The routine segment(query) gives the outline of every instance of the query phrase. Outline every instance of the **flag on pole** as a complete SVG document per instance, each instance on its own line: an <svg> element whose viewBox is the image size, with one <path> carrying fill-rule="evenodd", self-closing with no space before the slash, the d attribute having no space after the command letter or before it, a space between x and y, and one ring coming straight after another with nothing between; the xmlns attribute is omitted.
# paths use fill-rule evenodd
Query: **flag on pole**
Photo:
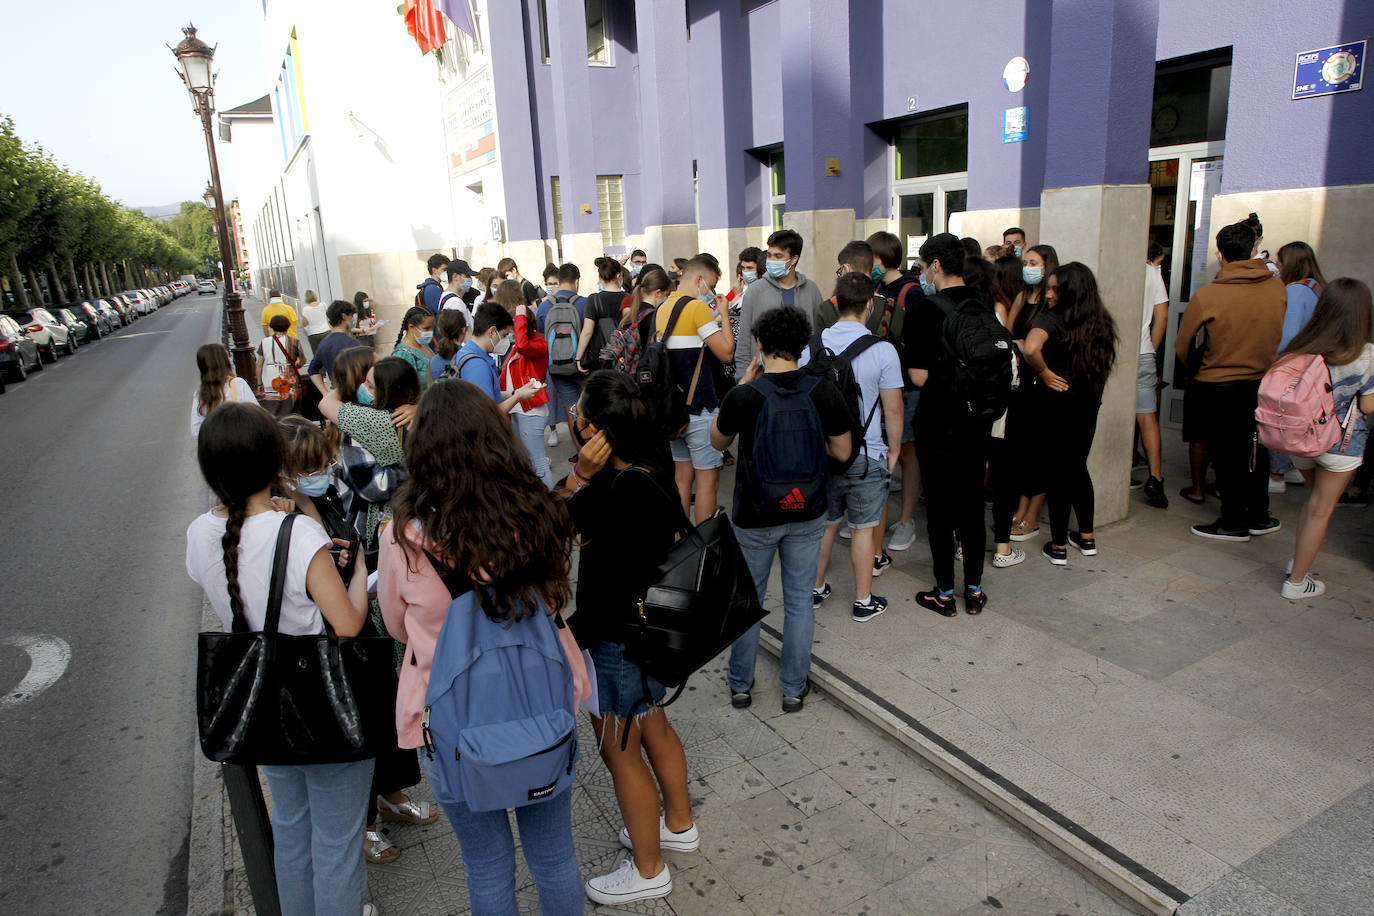
<svg viewBox="0 0 1374 916"><path fill-rule="evenodd" d="M445 14L457 29L476 39L476 31L472 20L470 0L438 0L439 9Z"/></svg>
<svg viewBox="0 0 1374 916"><path fill-rule="evenodd" d="M415 40L423 55L427 54L443 46L446 40L443 22L433 0L405 0L404 18L409 32Z"/></svg>

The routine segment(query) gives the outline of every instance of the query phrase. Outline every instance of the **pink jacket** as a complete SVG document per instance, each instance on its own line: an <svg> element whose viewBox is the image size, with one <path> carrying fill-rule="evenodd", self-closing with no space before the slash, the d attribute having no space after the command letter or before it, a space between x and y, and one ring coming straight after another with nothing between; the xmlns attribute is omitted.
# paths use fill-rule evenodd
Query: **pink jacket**
<svg viewBox="0 0 1374 916"><path fill-rule="evenodd" d="M393 537L389 523L379 534L378 579L377 595L385 624L393 637L407 646L400 672L396 710L397 745L404 750L423 746L421 724L435 647L451 602L449 592L427 558L417 550L410 561L401 546ZM558 630L560 639L574 676L575 700L579 704L591 694L590 683L581 651L567 626ZM419 548L420 542L418 523L413 523L407 532L411 544Z"/></svg>

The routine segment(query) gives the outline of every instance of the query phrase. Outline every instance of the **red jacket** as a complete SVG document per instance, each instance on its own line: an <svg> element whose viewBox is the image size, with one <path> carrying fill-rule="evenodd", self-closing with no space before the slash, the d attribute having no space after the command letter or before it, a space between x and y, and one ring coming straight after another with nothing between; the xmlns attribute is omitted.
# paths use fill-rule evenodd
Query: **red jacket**
<svg viewBox="0 0 1374 916"><path fill-rule="evenodd" d="M501 387L503 393L513 392L532 380L545 381L548 367L548 346L546 340L533 328L535 332L531 334L533 319L522 314L514 317L514 344L506 359L501 372ZM549 402L549 396L546 389L541 389L534 397L519 404L520 408L526 412Z"/></svg>

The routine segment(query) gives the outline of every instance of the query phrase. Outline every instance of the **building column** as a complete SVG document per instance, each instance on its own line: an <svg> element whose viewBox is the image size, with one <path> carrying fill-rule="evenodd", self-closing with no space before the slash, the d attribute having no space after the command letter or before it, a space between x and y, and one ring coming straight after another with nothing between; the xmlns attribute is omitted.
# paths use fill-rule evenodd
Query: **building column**
<svg viewBox="0 0 1374 916"><path fill-rule="evenodd" d="M806 242L797 269L814 280L829 270L840 248L856 236L856 205L863 197L864 152L861 129L854 128L851 88L850 0L783 0L780 46L789 50L783 55L781 88L784 120L784 152L787 180L785 225L798 231ZM827 175L827 159L838 159L839 173ZM867 25L861 18L856 25L861 28Z"/></svg>
<svg viewBox="0 0 1374 916"><path fill-rule="evenodd" d="M683 129L678 113L691 94L686 27L686 0L659 0L636 6L635 14L639 69L638 82L642 137L651 139L641 146L641 187L639 204L644 224L644 248L651 263L666 264L673 257L690 257L698 251L692 164L692 137Z"/></svg>
<svg viewBox="0 0 1374 916"><path fill-rule="evenodd" d="M547 0L546 7L551 65L553 69L553 107L563 230L562 245L563 260L577 264L584 273L591 274L595 259L603 253L598 206L592 131L585 129L586 115L594 110L591 99L587 57L586 16L583 0Z"/></svg>
<svg viewBox="0 0 1374 916"><path fill-rule="evenodd" d="M496 108L496 138L502 179L501 191L505 220L506 251L529 277L542 269L549 259L546 236L552 236L552 214L543 203L547 188L541 187L535 158L534 117L528 68L529 58L527 26L523 2L487 3L488 27L490 37L493 98Z"/></svg>
<svg viewBox="0 0 1374 916"><path fill-rule="evenodd" d="M1041 199L1040 239L1057 249L1061 262L1079 261L1094 270L1103 300L1116 323L1118 342L1116 365L1105 389L1089 465L1096 491L1096 523L1103 524L1125 518L1129 509L1129 481L1134 424L1139 331L1143 311L1145 254L1149 221L1148 151L1159 11L1159 0L1078 0L1053 5L1051 41L1045 187Z"/></svg>

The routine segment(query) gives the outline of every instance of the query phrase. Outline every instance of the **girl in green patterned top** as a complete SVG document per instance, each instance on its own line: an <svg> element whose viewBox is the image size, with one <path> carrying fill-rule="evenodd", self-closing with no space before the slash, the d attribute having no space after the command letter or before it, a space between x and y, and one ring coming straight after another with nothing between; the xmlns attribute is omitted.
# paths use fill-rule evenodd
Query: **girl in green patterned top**
<svg viewBox="0 0 1374 916"><path fill-rule="evenodd" d="M414 368L418 377L421 391L431 382L429 364L435 355L432 349L434 320L434 315L427 308L420 306L412 306L405 314L391 355L405 361Z"/></svg>

